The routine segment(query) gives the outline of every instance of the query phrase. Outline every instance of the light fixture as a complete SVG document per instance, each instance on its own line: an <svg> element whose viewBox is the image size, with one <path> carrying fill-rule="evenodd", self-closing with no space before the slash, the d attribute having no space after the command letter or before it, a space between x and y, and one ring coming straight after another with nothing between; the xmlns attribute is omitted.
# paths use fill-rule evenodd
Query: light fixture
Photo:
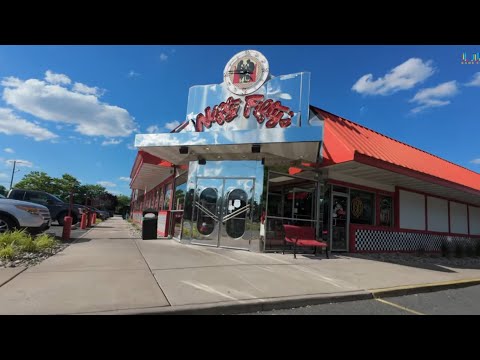
<svg viewBox="0 0 480 360"><path fill-rule="evenodd" d="M189 150L187 146L181 146L179 149L179 153L182 154L188 154L188 150Z"/></svg>
<svg viewBox="0 0 480 360"><path fill-rule="evenodd" d="M253 144L251 150L252 153L260 153L261 147L259 144Z"/></svg>
<svg viewBox="0 0 480 360"><path fill-rule="evenodd" d="M198 164L201 165L206 165L206 159L203 158L199 158L198 160Z"/></svg>

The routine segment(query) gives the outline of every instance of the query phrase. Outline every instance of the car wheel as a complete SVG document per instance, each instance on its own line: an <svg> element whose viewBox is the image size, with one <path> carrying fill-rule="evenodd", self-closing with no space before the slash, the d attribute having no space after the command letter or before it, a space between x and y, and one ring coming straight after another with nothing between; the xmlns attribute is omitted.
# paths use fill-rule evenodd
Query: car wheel
<svg viewBox="0 0 480 360"><path fill-rule="evenodd" d="M68 214L64 212L62 213L57 216L57 220L60 226L63 226L64 224L64 217Z"/></svg>
<svg viewBox="0 0 480 360"><path fill-rule="evenodd" d="M15 228L15 225L13 221L9 218L3 215L0 215L0 233L2 233L11 230Z"/></svg>

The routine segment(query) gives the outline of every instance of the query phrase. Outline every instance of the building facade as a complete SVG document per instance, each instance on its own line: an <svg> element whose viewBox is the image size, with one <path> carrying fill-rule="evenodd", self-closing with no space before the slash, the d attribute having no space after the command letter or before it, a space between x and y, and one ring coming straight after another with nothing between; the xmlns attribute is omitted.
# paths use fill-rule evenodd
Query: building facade
<svg viewBox="0 0 480 360"><path fill-rule="evenodd" d="M270 74L268 61L259 51L247 50L235 55L224 68L224 81L220 84L190 87L186 121L169 133L137 135L135 141L138 152L131 174L132 201L131 214L133 220L140 224L143 210L153 208L159 211L158 234L163 237L171 237L181 242L265 252L283 250L283 224L293 224L315 228L317 237L328 242L331 250L341 252L440 251L443 242L470 244L480 240L480 174L388 137L334 114L311 105L309 97L310 74L306 72L274 77Z"/></svg>

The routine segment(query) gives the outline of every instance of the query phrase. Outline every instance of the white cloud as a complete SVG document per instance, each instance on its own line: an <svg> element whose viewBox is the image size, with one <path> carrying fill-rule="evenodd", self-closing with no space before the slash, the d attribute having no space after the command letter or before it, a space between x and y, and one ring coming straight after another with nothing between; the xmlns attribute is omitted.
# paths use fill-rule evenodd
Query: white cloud
<svg viewBox="0 0 480 360"><path fill-rule="evenodd" d="M97 87L90 87L84 84L76 82L73 87L73 91L84 94L90 95L94 95L98 97L102 95L103 95L103 91L101 90Z"/></svg>
<svg viewBox="0 0 480 360"><path fill-rule="evenodd" d="M132 150L137 150L137 148L132 144L127 144L127 149Z"/></svg>
<svg viewBox="0 0 480 360"><path fill-rule="evenodd" d="M119 180L129 182L131 181L131 178L129 177L119 177Z"/></svg>
<svg viewBox="0 0 480 360"><path fill-rule="evenodd" d="M414 97L409 102L415 102L418 106L410 111L413 113L417 113L422 111L428 108L435 107L439 107L444 106L450 104L450 100L445 100L445 98L452 97L458 93L458 87L456 81L451 81L440 84L435 87L422 89L418 91Z"/></svg>
<svg viewBox="0 0 480 360"><path fill-rule="evenodd" d="M133 70L130 70L130 71L127 76L130 78L132 78L140 76L140 73L137 72Z"/></svg>
<svg viewBox="0 0 480 360"><path fill-rule="evenodd" d="M52 71L48 70L47 70L45 74L45 80L48 82L52 84L69 84L71 83L71 79L67 76L63 74L61 74L53 73Z"/></svg>
<svg viewBox="0 0 480 360"><path fill-rule="evenodd" d="M8 175L4 173L0 173L0 179L5 179L10 177Z"/></svg>
<svg viewBox="0 0 480 360"><path fill-rule="evenodd" d="M110 187L115 187L116 185L115 183L108 181L99 181L96 183L102 186L107 188Z"/></svg>
<svg viewBox="0 0 480 360"><path fill-rule="evenodd" d="M364 75L352 86L352 90L362 94L375 95L388 95L403 90L409 89L422 82L432 75L435 71L431 61L424 62L418 58L411 58L392 69L383 77L373 80L373 74L368 74Z"/></svg>
<svg viewBox="0 0 480 360"><path fill-rule="evenodd" d="M115 145L116 145L122 142L122 140L108 139L110 140L104 140L101 144L102 146Z"/></svg>
<svg viewBox="0 0 480 360"><path fill-rule="evenodd" d="M7 159L5 163L10 166L12 166L14 162L15 160L16 162L16 167L33 167L33 163L29 161L25 160L16 159L9 159L8 161Z"/></svg>
<svg viewBox="0 0 480 360"><path fill-rule="evenodd" d="M171 122L167 122L165 125L165 128L169 130L173 130L174 129L180 125L180 122L176 120L175 120Z"/></svg>
<svg viewBox="0 0 480 360"><path fill-rule="evenodd" d="M158 133L159 131L159 127L156 125L152 125L148 127L146 128L148 129L146 129L148 133Z"/></svg>
<svg viewBox="0 0 480 360"><path fill-rule="evenodd" d="M6 148L5 147L4 152L9 153L14 153L15 151L11 148Z"/></svg>
<svg viewBox="0 0 480 360"><path fill-rule="evenodd" d="M474 159L469 162L476 164L480 164L480 158L476 158L478 159Z"/></svg>
<svg viewBox="0 0 480 360"><path fill-rule="evenodd" d="M0 132L9 135L22 135L33 138L37 141L46 140L56 138L59 136L46 129L39 126L15 115L11 109L4 108L0 108Z"/></svg>
<svg viewBox="0 0 480 360"><path fill-rule="evenodd" d="M464 85L468 86L479 86L480 88L480 72L478 72L474 74L473 79L468 83Z"/></svg>
<svg viewBox="0 0 480 360"><path fill-rule="evenodd" d="M161 53L159 57L161 61L166 61L168 59L168 55L164 53Z"/></svg>
<svg viewBox="0 0 480 360"><path fill-rule="evenodd" d="M1 83L5 88L3 92L3 98L5 102L20 110L44 120L76 125L75 130L82 134L92 136L100 135L108 137L121 136L128 136L135 130L136 126L134 119L126 110L120 107L100 102L97 95L78 93L56 84L49 84L44 81L36 79L21 80L13 77L7 77ZM54 77L59 74L49 74Z"/></svg>

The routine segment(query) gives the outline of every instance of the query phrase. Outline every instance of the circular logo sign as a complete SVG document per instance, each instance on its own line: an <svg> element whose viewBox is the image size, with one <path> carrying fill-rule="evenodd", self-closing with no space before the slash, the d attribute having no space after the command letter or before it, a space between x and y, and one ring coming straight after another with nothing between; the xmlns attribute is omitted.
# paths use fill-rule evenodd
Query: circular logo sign
<svg viewBox="0 0 480 360"><path fill-rule="evenodd" d="M363 213L363 204L362 200L358 197L352 200L351 205L352 210L352 214L355 218L359 218Z"/></svg>
<svg viewBox="0 0 480 360"><path fill-rule="evenodd" d="M260 52L253 50L245 50L234 55L226 65L224 71L224 80L227 86L228 90L237 95L247 95L252 93L259 89L264 84L268 77L269 73L269 65L267 59Z"/></svg>

